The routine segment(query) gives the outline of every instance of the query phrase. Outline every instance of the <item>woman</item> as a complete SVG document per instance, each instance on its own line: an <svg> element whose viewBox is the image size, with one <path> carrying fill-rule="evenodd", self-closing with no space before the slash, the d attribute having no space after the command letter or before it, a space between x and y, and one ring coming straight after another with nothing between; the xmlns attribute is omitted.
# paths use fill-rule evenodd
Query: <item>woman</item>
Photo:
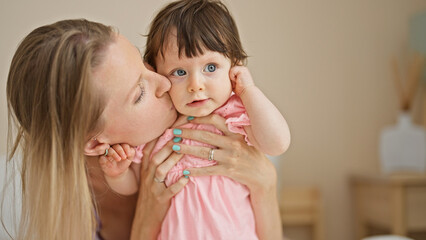
<svg viewBox="0 0 426 240"><path fill-rule="evenodd" d="M85 20L66 20L35 29L21 43L12 60L7 85L7 96L10 122L14 120L18 131L10 153L9 161L20 146L22 154L22 213L17 239L94 239L95 227L99 227L98 212L102 223L100 234L104 239L127 239L131 233L131 239L155 239L172 197L184 187L188 180L183 178L167 189L163 183L154 182L154 178L162 179L183 154L190 154L206 158L208 153L203 149L191 147L179 154L175 153L167 146L153 156L152 162L144 159L141 174L140 190L137 197L121 198L108 191L99 169L98 156L103 155L110 146L117 143L127 143L134 146L149 142L144 155L149 156L156 138L176 120L176 112L167 93L170 85L167 79L153 72L144 65L137 49L125 38L106 26ZM241 137L226 130L223 119L216 116L195 119L200 123L209 123L224 131L225 137L202 131L183 130L182 137L202 141L218 147L214 158L220 163L214 168L196 169L190 176L213 175L225 175L249 187L256 219L258 236L262 239L280 239L281 231L276 196L276 174L272 165L260 152L246 145Z"/></svg>

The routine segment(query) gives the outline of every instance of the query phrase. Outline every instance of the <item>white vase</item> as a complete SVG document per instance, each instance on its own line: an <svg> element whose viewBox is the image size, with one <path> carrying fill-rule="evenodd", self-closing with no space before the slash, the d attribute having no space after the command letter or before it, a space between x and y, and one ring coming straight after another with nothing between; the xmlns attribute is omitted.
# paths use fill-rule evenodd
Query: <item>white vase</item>
<svg viewBox="0 0 426 240"><path fill-rule="evenodd" d="M385 128L381 133L380 142L380 157L383 173L389 173L403 171L412 171L422 173L424 173L426 169L426 134L424 128L413 124L410 115L403 111L399 116L397 124L394 126Z"/></svg>

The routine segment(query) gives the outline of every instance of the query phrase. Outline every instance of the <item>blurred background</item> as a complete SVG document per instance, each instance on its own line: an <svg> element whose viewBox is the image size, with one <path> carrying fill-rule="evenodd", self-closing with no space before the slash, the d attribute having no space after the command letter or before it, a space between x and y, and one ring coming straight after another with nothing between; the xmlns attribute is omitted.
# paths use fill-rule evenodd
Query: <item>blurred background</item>
<svg viewBox="0 0 426 240"><path fill-rule="evenodd" d="M354 175L385 176L380 158L381 134L386 127L396 125L402 111L395 81L397 71L402 82L410 79L415 51L410 41L413 16L426 12L426 0L324 0L318 1L300 0L296 1L284 0L226 0L227 4L237 23L243 44L249 56L248 64L256 83L280 110L288 121L292 135L292 141L289 150L281 156L272 158L277 167L279 178L279 192L286 196L284 189L314 188L319 197L317 206L321 214L320 218L323 239L335 240L356 239L357 222L352 180ZM140 49L144 49L145 39L141 34L147 33L148 26L155 13L169 1L163 0L131 0L127 1L99 0L82 1L44 0L35 1L23 0L14 1L0 0L0 155L6 155L7 115L5 89L10 62L20 40L36 27L67 18L85 18L115 26ZM408 113L416 126L426 126L426 84L421 79L416 86ZM315 231L302 221L297 224L285 226L285 234L292 239L314 239ZM296 197L296 205L303 201ZM419 195L426 193L424 187ZM398 67L396 72L392 60ZM418 169L421 176L424 169Z"/></svg>

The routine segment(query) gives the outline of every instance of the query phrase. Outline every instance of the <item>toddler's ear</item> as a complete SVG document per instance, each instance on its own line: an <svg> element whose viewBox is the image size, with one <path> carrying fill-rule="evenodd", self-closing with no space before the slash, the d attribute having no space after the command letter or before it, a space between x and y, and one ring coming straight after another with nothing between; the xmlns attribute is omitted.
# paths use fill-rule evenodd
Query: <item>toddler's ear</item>
<svg viewBox="0 0 426 240"><path fill-rule="evenodd" d="M87 156L97 156L102 155L107 151L105 150L110 148L110 145L107 143L103 143L97 139L95 138L90 138L86 143L84 147L84 154Z"/></svg>

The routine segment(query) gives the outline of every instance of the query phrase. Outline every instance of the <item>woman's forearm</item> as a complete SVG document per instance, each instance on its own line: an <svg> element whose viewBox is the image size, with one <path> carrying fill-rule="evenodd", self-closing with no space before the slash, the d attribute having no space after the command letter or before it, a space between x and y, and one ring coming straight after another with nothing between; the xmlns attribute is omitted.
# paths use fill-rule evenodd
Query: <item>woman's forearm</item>
<svg viewBox="0 0 426 240"><path fill-rule="evenodd" d="M180 159L182 155L173 153L173 151L171 147L164 148L155 154L151 154L156 141L154 141L145 145L140 172L141 177L140 182L138 198L135 214L132 225L131 234L131 240L153 240L157 239L163 221L171 204L171 199L185 187L189 180L183 177L168 187L163 183L153 180L156 178L165 179L167 173ZM158 175L158 168L166 171L162 171L162 176Z"/></svg>
<svg viewBox="0 0 426 240"><path fill-rule="evenodd" d="M137 210L136 213L132 226L131 232L131 236L130 240L156 240L159 232L160 230L161 224L155 223L151 221L144 221L143 218L142 214L138 214Z"/></svg>
<svg viewBox="0 0 426 240"><path fill-rule="evenodd" d="M138 200L136 205L135 216L134 215L131 231L131 240L156 240L159 232L160 232L162 222L169 205L169 204L164 205L164 203L162 204L151 197L147 196L141 187L139 194Z"/></svg>
<svg viewBox="0 0 426 240"><path fill-rule="evenodd" d="M276 189L266 189L260 192L251 194L251 201L256 221L256 229L259 239L264 240L275 240L282 239L283 234L278 202L277 198Z"/></svg>
<svg viewBox="0 0 426 240"><path fill-rule="evenodd" d="M254 181L248 185L251 193L251 202L256 221L256 229L259 239L264 240L271 240L282 239L283 237L281 220L277 195L277 173L275 168L268 158L264 155L260 153L257 160L257 169L260 170L253 173L252 174Z"/></svg>

